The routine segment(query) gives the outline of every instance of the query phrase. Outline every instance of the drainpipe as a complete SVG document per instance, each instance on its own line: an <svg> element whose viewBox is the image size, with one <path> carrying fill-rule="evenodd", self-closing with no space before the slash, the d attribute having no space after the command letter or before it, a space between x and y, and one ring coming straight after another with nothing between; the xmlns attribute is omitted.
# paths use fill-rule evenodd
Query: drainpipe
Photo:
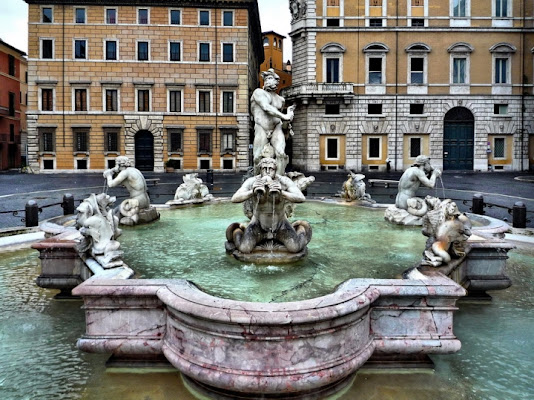
<svg viewBox="0 0 534 400"><path fill-rule="evenodd" d="M215 110L215 134L213 140L213 151L217 146L217 138L221 135L218 131L218 118L220 105L220 100L218 82L218 45L219 47L218 38L218 32L217 11L221 11L216 9L215 15L216 13L215 22L215 47L216 45L215 54L215 96L213 104L216 105ZM220 144L219 146L219 154L221 153ZM214 153L212 150L212 160ZM220 17L222 19L222 11ZM213 164L212 167L213 170Z"/></svg>
<svg viewBox="0 0 534 400"><path fill-rule="evenodd" d="M395 143L394 148L394 171L397 172L397 163L398 143L397 139L398 133L398 68L399 56L398 52L399 34L399 19L398 0L396 2L396 18L395 41L396 41L395 48L395 54L396 58L395 65L395 122L394 139Z"/></svg>
<svg viewBox="0 0 534 400"><path fill-rule="evenodd" d="M62 115L63 143L63 147L67 146L66 145L66 141L65 118L66 118L65 113L65 46L65 5L66 4L62 3Z"/></svg>
<svg viewBox="0 0 534 400"><path fill-rule="evenodd" d="M524 123L525 97L525 47L525 0L523 0L522 5L522 17L521 38L521 58L522 60L521 67L521 124L520 141L521 139L520 148L520 170L523 171L524 169L524 136L525 132Z"/></svg>

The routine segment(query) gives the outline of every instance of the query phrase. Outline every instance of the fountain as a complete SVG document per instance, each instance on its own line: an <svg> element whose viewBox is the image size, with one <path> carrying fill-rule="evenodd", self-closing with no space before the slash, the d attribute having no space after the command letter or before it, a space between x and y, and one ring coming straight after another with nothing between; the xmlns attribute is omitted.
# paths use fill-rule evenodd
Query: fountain
<svg viewBox="0 0 534 400"><path fill-rule="evenodd" d="M82 273L85 281L72 290L72 295L83 297L86 320L86 331L76 344L85 352L113 354L109 365L126 366L146 366L167 362L182 373L188 385L196 391L226 399L243 398L321 398L338 392L349 385L354 375L364 364L405 366L423 362L429 354L450 354L458 351L461 345L453 331L453 314L456 310L456 301L467 294L460 283L477 281L472 272L492 255L491 261L503 271L509 246L500 240L481 237L467 243L460 240L468 231L467 221L448 204L440 215L427 223L430 238L428 263L446 262L451 274L456 274L458 279L451 279L435 268L419 268L404 279L353 278L349 275L321 294L285 302L256 302L226 298L186 279L125 279L122 274L113 275L91 268L90 256L101 255L95 248L95 235L82 257L92 273ZM282 268L281 281L289 269L303 269L310 261L307 248L311 241L311 224L303 219L290 223L287 216L294 212L294 205L305 201L302 189L314 180L298 175L284 175L286 163L284 128L290 129L294 106L282 113L283 99L274 93L277 81L273 70L263 74L267 86L254 92L251 99L255 123L254 157L255 175L246 180L232 198L235 203L245 202L250 219L249 224L231 223L226 230L226 250L236 258L241 266L255 262L268 264L256 267L268 271L276 263L293 264ZM109 216L106 207L111 201L103 195L100 214L111 233L116 221ZM452 268L442 250L444 243L461 255ZM45 263L44 251L58 245L58 237L36 245ZM423 164L411 171L418 180L412 187L424 181ZM112 235L108 238L110 253L119 250ZM158 230L158 225L154 224L147 228L148 236L143 243L154 241L149 229ZM376 231L370 239L380 242L386 235ZM412 200L416 189L403 187L404 193L412 193L406 200ZM241 268L235 267L232 276L239 282ZM470 259L470 253L481 251L480 259ZM81 218L84 229L91 229L87 222L91 218ZM80 236L68 238L72 243L81 240ZM224 267L221 263L215 262L216 269ZM334 274L336 266L327 266ZM330 234L337 229L335 222Z"/></svg>

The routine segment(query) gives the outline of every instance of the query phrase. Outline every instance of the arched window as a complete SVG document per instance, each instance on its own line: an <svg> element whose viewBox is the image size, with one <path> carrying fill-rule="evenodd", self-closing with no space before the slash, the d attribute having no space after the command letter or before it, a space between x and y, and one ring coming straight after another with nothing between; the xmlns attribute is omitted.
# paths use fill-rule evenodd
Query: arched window
<svg viewBox="0 0 534 400"><path fill-rule="evenodd" d="M343 53L347 50L344 46L338 43L329 43L324 46L320 50L323 55L323 81L327 83L338 83L343 81Z"/></svg>
<svg viewBox="0 0 534 400"><path fill-rule="evenodd" d="M264 47L269 46L270 42L268 37L264 37L263 42Z"/></svg>
<svg viewBox="0 0 534 400"><path fill-rule="evenodd" d="M383 85L383 88L372 87L366 86L366 93L373 94L385 94L386 74L385 75L386 67L386 55L389 49L384 43L374 42L365 46L363 50L366 56L366 85Z"/></svg>
<svg viewBox="0 0 534 400"><path fill-rule="evenodd" d="M427 94L428 76L428 63L427 56L431 51L430 46L420 42L418 43L414 43L406 47L405 50L408 56L407 60L408 64L407 68L408 74L407 73L408 94Z"/></svg>

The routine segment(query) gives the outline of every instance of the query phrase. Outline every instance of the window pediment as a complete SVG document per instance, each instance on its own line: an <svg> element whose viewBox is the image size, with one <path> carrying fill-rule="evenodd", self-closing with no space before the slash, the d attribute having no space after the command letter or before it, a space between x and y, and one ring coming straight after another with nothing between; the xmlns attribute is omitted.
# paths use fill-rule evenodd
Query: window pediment
<svg viewBox="0 0 534 400"><path fill-rule="evenodd" d="M411 53L427 53L431 52L431 47L423 43L413 43L405 48L405 51Z"/></svg>
<svg viewBox="0 0 534 400"><path fill-rule="evenodd" d="M323 53L344 53L347 49L342 45L338 43L328 43L321 48L320 52Z"/></svg>
<svg viewBox="0 0 534 400"><path fill-rule="evenodd" d="M517 49L516 47L508 43L501 42L496 44L491 47L490 47L489 51L492 53L515 53Z"/></svg>
<svg viewBox="0 0 534 400"><path fill-rule="evenodd" d="M471 45L467 43L463 42L457 42L450 46L447 50L450 53L470 53L474 51L474 47Z"/></svg>
<svg viewBox="0 0 534 400"><path fill-rule="evenodd" d="M389 52L389 48L385 44L378 42L374 42L367 45L363 48L363 52L366 53L374 53L372 52L379 53L384 53Z"/></svg>

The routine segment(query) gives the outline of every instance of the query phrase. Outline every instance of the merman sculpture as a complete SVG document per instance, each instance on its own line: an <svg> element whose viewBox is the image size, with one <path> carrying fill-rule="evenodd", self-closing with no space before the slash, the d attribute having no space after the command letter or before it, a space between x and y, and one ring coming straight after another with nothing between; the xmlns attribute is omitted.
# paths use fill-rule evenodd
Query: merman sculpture
<svg viewBox="0 0 534 400"><path fill-rule="evenodd" d="M122 202L119 207L120 219L120 223L124 225L133 225L151 222L159 218L159 214L154 207L151 207L146 182L142 173L136 168L132 167L129 158L124 156L120 156L116 158L116 166L110 169L105 170L103 174L109 187L114 187L122 185L128 190L130 197Z"/></svg>
<svg viewBox="0 0 534 400"><path fill-rule="evenodd" d="M209 201L213 199L213 195L210 194L208 188L198 176L198 173L191 173L183 175L183 182L177 189L173 200L166 202L166 204L171 206L176 205L184 205L194 203L201 203L205 201Z"/></svg>
<svg viewBox="0 0 534 400"><path fill-rule="evenodd" d="M436 179L441 176L441 171L433 167L430 163L430 158L424 155L416 156L414 164L403 173L399 182L398 189L398 193L396 197L395 206L390 206L385 213L385 219L390 222L401 225L422 225L422 218L433 206L431 198L423 199L415 196L421 185L431 188L435 188Z"/></svg>
<svg viewBox="0 0 534 400"><path fill-rule="evenodd" d="M370 203L375 203L375 201L371 199L370 195L366 193L366 186L363 180L365 177L365 175L355 173L349 170L348 179L343 184L342 188L341 197L346 201L351 202L357 200Z"/></svg>
<svg viewBox="0 0 534 400"><path fill-rule="evenodd" d="M286 204L291 203L300 203L305 201L305 197L295 183L288 177L276 174L276 161L271 158L263 158L260 162L260 174L246 180L241 187L232 197L232 202L239 203L251 199L253 203L252 217L248 225L233 223L227 228L226 235L227 239L226 250L240 260L247 261L287 262L296 260L306 255L306 247L312 237L312 231L308 222L304 221L289 222L286 216ZM259 254L252 256L246 256L254 252ZM276 249L276 255L272 251Z"/></svg>

